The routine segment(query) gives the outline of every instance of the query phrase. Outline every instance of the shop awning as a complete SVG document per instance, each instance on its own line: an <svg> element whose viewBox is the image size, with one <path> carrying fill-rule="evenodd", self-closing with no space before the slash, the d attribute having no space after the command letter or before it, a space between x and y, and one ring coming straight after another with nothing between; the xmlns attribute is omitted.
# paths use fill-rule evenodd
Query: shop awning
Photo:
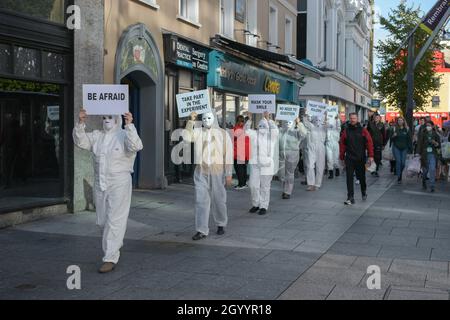
<svg viewBox="0 0 450 320"><path fill-rule="evenodd" d="M290 62L294 64L296 67L296 71L301 74L307 77L311 77L316 79L320 79L320 78L325 76L325 74L320 70L314 67L291 56L289 56L289 58Z"/></svg>

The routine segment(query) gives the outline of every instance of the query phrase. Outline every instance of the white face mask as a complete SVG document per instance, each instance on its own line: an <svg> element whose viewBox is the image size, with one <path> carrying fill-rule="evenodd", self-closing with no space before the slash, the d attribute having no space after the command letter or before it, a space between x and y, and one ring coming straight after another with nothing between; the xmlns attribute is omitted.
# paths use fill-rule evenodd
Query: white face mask
<svg viewBox="0 0 450 320"><path fill-rule="evenodd" d="M105 131L109 131L113 129L115 125L115 119L111 117L104 117L103 120L103 128Z"/></svg>
<svg viewBox="0 0 450 320"><path fill-rule="evenodd" d="M426 130L429 132L433 131L432 130L432 127L428 126L427 126Z"/></svg>
<svg viewBox="0 0 450 320"><path fill-rule="evenodd" d="M292 121L287 121L286 126L288 129L292 129L294 126L294 122Z"/></svg>
<svg viewBox="0 0 450 320"><path fill-rule="evenodd" d="M203 126L206 128L211 128L213 126L214 122L214 115L211 113L207 113L203 115L202 120Z"/></svg>

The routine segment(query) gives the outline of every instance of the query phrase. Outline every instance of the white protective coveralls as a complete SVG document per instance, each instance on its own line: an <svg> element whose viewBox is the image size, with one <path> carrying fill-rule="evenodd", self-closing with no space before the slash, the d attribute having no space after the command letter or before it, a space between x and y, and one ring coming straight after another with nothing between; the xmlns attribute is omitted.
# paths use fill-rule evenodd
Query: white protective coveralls
<svg viewBox="0 0 450 320"><path fill-rule="evenodd" d="M90 151L94 154L94 195L97 217L97 224L103 228L103 240L102 245L104 253L103 262L118 263L121 249L127 226L132 194L132 179L133 167L137 153L144 148L133 123L126 126L124 131L122 127L122 116L114 116L112 120L104 120L104 130L85 133L85 124L77 123L73 131L73 137L75 145L82 149Z"/></svg>
<svg viewBox="0 0 450 320"><path fill-rule="evenodd" d="M306 129L306 173L308 186L313 186L317 188L321 187L323 179L325 166L325 144L327 131L326 128L327 124L320 123L316 119L313 124L305 117L303 123L299 124L305 128L301 130Z"/></svg>
<svg viewBox="0 0 450 320"><path fill-rule="evenodd" d="M340 148L339 143L340 139L341 123L339 119L335 119L337 120L333 123L329 123L327 127L326 148L327 170L332 171L339 168L339 156Z"/></svg>
<svg viewBox="0 0 450 320"><path fill-rule="evenodd" d="M295 175L295 171L298 165L300 156L300 145L307 133L305 126L300 126L296 127L294 121L285 121L283 124L283 128L280 133L279 142L280 165L279 177L283 184L284 194L291 195L294 187Z"/></svg>
<svg viewBox="0 0 450 320"><path fill-rule="evenodd" d="M247 121L245 127L245 133L249 136L251 143L250 172L249 186L251 193L253 207L268 210L270 201L270 192L273 175L277 173L278 169L278 161L274 161L279 158L276 155L276 149L279 137L279 130L274 121L263 119L259 123L258 130L251 129L252 124L251 120Z"/></svg>
<svg viewBox="0 0 450 320"><path fill-rule="evenodd" d="M209 222L210 212L212 211L215 223L219 227L226 227L228 223L227 206L227 194L225 186L225 179L232 176L233 156L233 143L228 133L219 127L217 119L213 113L207 113L202 116L203 127L200 126L196 127L196 122L191 120L187 122L186 129L185 141L189 143L195 142L195 158L196 168L194 173L195 195L195 211L196 231L209 236Z"/></svg>

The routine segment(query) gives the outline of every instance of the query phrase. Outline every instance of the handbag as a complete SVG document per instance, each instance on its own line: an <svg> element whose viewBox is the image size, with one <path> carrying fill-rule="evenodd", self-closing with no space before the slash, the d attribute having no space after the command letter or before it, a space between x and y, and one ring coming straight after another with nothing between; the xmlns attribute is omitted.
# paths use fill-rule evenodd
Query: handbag
<svg viewBox="0 0 450 320"><path fill-rule="evenodd" d="M387 147L383 150L383 154L382 155L384 160L391 161L395 160L394 159L392 148L393 147Z"/></svg>

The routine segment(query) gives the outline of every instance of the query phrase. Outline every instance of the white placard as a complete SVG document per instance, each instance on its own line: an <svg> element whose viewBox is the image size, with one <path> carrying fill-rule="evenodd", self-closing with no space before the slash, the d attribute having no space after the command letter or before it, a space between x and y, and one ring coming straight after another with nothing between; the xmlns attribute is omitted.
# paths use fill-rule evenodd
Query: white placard
<svg viewBox="0 0 450 320"><path fill-rule="evenodd" d="M315 117L318 121L323 123L325 119L325 113L327 112L329 105L322 103L314 101L307 101L306 113L310 118L312 121Z"/></svg>
<svg viewBox="0 0 450 320"><path fill-rule="evenodd" d="M129 112L129 89L128 85L111 85L85 84L83 87L83 106L88 115L122 115Z"/></svg>
<svg viewBox="0 0 450 320"><path fill-rule="evenodd" d="M293 121L299 117L300 107L296 105L285 105L279 104L277 109L276 120L283 121Z"/></svg>
<svg viewBox="0 0 450 320"><path fill-rule="evenodd" d="M211 112L210 98L208 90L202 90L200 91L191 92L183 94L178 94L176 97L178 110L178 114L180 118L185 118L190 116L194 112L198 114L198 115L206 113Z"/></svg>
<svg viewBox="0 0 450 320"><path fill-rule="evenodd" d="M249 112L256 114L262 114L268 111L271 115L276 113L276 96L274 95L250 95L248 96L249 102Z"/></svg>
<svg viewBox="0 0 450 320"><path fill-rule="evenodd" d="M336 119L339 115L339 110L338 106L328 106L327 114L328 122L328 123L332 123L334 124Z"/></svg>
<svg viewBox="0 0 450 320"><path fill-rule="evenodd" d="M59 106L47 106L47 116L50 121L59 121L60 117L60 115Z"/></svg>

